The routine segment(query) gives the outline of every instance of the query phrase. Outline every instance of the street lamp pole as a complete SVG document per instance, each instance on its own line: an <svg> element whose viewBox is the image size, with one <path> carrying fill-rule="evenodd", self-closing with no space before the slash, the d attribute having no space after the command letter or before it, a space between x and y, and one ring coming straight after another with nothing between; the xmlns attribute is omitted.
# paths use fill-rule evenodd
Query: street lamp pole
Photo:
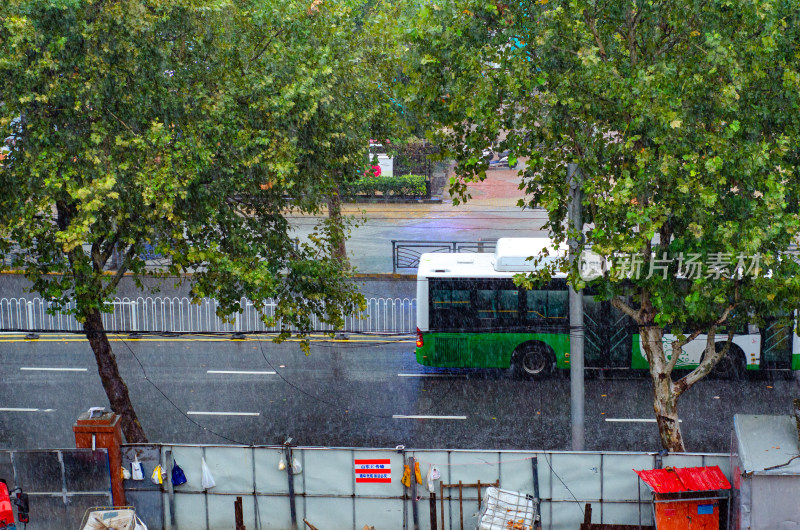
<svg viewBox="0 0 800 530"><path fill-rule="evenodd" d="M577 451L584 450L585 442L584 419L584 322L583 299L582 294L575 291L573 287L569 284L569 318L570 340L570 379L572 450ZM571 270L575 270L575 262L578 258L578 252L583 240L581 173L577 164L569 163L567 169L567 176L570 193L570 201L568 214L569 220L568 227L574 233L569 239L570 252L569 257Z"/></svg>

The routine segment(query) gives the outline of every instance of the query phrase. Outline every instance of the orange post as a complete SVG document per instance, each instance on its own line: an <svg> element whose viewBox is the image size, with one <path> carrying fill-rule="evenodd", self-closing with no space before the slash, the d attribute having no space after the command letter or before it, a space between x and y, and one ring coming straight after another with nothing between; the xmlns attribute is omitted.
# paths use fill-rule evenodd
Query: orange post
<svg viewBox="0 0 800 530"><path fill-rule="evenodd" d="M122 437L120 417L112 412L105 412L90 418L89 412L81 414L73 426L76 448L105 448L108 452L113 503L115 507L125 506L126 502L120 469L122 465L121 447Z"/></svg>

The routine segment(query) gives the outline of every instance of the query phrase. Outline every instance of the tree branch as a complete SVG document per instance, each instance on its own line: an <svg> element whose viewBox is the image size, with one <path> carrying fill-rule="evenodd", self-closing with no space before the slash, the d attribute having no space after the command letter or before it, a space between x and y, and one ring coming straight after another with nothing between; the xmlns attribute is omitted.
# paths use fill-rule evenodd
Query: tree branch
<svg viewBox="0 0 800 530"><path fill-rule="evenodd" d="M726 308L721 316L708 326L701 326L682 341L675 340L672 344L673 350L673 355L669 362L668 365L668 371L671 373L677 362L679 355L674 355L675 350L681 351L682 347L698 337L707 327L709 331L708 337L713 337L714 333L710 331L715 329L726 321L730 313L734 308L736 304L731 304Z"/></svg>
<svg viewBox="0 0 800 530"><path fill-rule="evenodd" d="M556 46L551 46L552 49L572 54L576 56L577 56L581 55L578 52L560 47Z"/></svg>
<svg viewBox="0 0 800 530"><path fill-rule="evenodd" d="M102 273L106 262L103 258L99 242L96 241L92 243L90 253L94 271L98 273Z"/></svg>
<svg viewBox="0 0 800 530"><path fill-rule="evenodd" d="M641 324L641 318L640 311L635 310L619 298L619 297L615 297L610 300L613 307L621 311L627 315L635 320L637 324Z"/></svg>
<svg viewBox="0 0 800 530"><path fill-rule="evenodd" d="M607 61L607 57L606 52L597 30L595 20L591 18L588 12L588 9L584 9L583 14L584 19L594 38L595 42L597 45L601 56L604 61Z"/></svg>
<svg viewBox="0 0 800 530"><path fill-rule="evenodd" d="M269 47L272 41L285 31L286 27L280 29L271 36L270 36L268 41L264 44L262 48L251 57L248 61L248 65L258 59ZM256 46L257 48L268 36L264 36L259 42Z"/></svg>
<svg viewBox="0 0 800 530"><path fill-rule="evenodd" d="M102 248L102 254L104 263L106 263L111 256L113 252L115 246L119 239L119 230L114 233L113 237L107 241L106 245Z"/></svg>
<svg viewBox="0 0 800 530"><path fill-rule="evenodd" d="M110 114L126 128L135 136L140 136L135 131L122 120L113 113L112 111L108 110L109 114Z"/></svg>
<svg viewBox="0 0 800 530"><path fill-rule="evenodd" d="M103 288L103 295L108 296L118 285L124 275L128 270L130 263L136 254L136 245L131 245L128 249L116 272L109 283Z"/></svg>
<svg viewBox="0 0 800 530"><path fill-rule="evenodd" d="M691 44L700 51L705 54L708 55L709 51L705 50L696 44L697 43L692 42Z"/></svg>
<svg viewBox="0 0 800 530"><path fill-rule="evenodd" d="M696 383L705 377L710 372L720 359L728 354L734 333L733 327L729 329L725 345L720 351L716 351L715 332L717 326L712 326L708 334L706 347L703 359L699 366L675 383L673 387L676 397L678 397Z"/></svg>
<svg viewBox="0 0 800 530"><path fill-rule="evenodd" d="M673 48L676 44L682 40L681 36L676 36L675 38L671 39L664 43L664 45L655 52L655 56L657 57L667 52Z"/></svg>
<svg viewBox="0 0 800 530"><path fill-rule="evenodd" d="M636 49L636 30L641 16L642 10L638 9L634 15L630 3L626 14L627 24L627 34L625 37L628 43L629 54L632 68L637 65L638 59Z"/></svg>

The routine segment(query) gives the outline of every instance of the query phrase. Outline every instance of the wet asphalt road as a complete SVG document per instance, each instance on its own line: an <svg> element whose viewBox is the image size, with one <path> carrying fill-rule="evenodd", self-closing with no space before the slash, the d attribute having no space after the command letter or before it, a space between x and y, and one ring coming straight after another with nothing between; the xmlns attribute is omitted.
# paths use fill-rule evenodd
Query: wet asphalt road
<svg viewBox="0 0 800 530"><path fill-rule="evenodd" d="M504 371L431 369L416 364L411 338L351 337L349 341L313 340L309 356L304 354L296 340L277 345L263 338L240 341L211 337L145 337L139 340L117 337L111 342L144 428L152 442L276 444L291 436L298 445L374 447L516 449L570 449L569 380L565 373L543 381L517 381ZM46 448L74 446L71 427L78 414L92 406L108 406L87 341L76 335L42 336L36 341L26 341L19 335L0 335L0 448ZM728 452L734 413L787 414L799 388L793 377L775 372L738 382L703 380L681 399L681 417L688 451ZM644 376L621 372L602 376L588 374L586 381L586 450L660 450L652 412L650 384Z"/></svg>

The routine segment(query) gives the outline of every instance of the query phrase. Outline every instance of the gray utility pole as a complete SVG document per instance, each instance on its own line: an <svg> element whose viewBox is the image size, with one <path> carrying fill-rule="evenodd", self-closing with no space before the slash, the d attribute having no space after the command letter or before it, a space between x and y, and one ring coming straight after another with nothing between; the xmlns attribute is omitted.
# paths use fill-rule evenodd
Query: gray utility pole
<svg viewBox="0 0 800 530"><path fill-rule="evenodd" d="M570 363L570 378L572 445L572 451L584 451L585 442L584 421L584 322L583 297L570 284L569 288ZM575 261L579 259L578 250L583 241L581 173L577 164L569 163L567 170L567 175L570 192L570 201L568 213L568 228L577 233L577 240L574 236L569 239L570 252L569 257L571 269L575 270Z"/></svg>

